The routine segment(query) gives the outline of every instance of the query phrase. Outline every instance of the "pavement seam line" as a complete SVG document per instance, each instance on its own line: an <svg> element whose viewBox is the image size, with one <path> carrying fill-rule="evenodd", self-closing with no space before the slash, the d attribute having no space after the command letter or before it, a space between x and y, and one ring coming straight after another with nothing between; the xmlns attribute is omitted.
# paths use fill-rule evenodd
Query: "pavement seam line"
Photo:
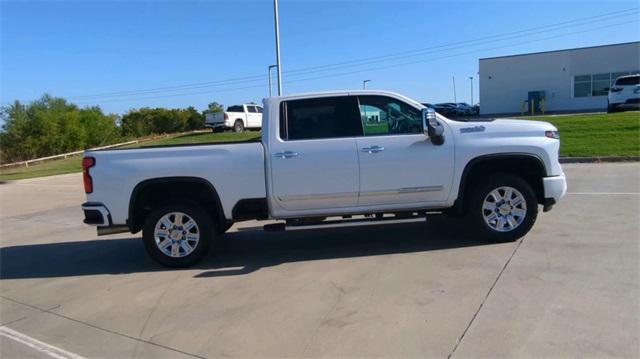
<svg viewBox="0 0 640 359"><path fill-rule="evenodd" d="M155 312L161 301L164 297L168 291L179 275L179 273L175 275L173 280L171 280L167 286L162 292L156 301L156 302L147 317L142 326L138 335L139 338L141 338L146 328L148 323ZM138 346L139 342L136 342L131 358L135 358L138 350Z"/></svg>
<svg viewBox="0 0 640 359"><path fill-rule="evenodd" d="M28 318L29 317L25 316L20 318L4 323L0 323L0 327L7 326L14 323L21 321Z"/></svg>
<svg viewBox="0 0 640 359"><path fill-rule="evenodd" d="M479 306L466 327L459 338L451 351L447 357L449 359L453 356L464 338L466 334L474 322L482 308L492 292L494 288L509 264L524 241L526 237L520 240L498 274Z"/></svg>
<svg viewBox="0 0 640 359"><path fill-rule="evenodd" d="M117 332L109 329L103 328L93 324L69 317L55 312L40 308L36 306L29 304L4 296L0 296L0 298L4 299L23 306L45 313L65 319L102 331L108 333L151 345L182 354L196 358L203 359L207 358L198 355L186 352L181 350L156 343L140 338L136 338L132 336L122 333Z"/></svg>

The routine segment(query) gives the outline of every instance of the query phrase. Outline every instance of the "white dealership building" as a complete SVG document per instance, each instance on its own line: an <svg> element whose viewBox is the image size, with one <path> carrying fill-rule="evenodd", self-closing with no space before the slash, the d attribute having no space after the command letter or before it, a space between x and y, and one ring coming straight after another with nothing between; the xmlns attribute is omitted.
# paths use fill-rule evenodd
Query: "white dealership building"
<svg viewBox="0 0 640 359"><path fill-rule="evenodd" d="M624 43L544 52L479 59L480 110L482 115L520 113L523 109L529 113L531 103L538 113L544 108L547 112L564 112L606 110L607 104L607 91L613 81L619 76L640 72L640 42Z"/></svg>

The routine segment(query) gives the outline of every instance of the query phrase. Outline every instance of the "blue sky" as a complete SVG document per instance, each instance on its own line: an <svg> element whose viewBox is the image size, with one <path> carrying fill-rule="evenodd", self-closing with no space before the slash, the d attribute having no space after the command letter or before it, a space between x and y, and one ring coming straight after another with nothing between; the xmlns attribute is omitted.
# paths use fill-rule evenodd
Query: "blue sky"
<svg viewBox="0 0 640 359"><path fill-rule="evenodd" d="M100 105L106 112L125 113L128 109L149 106L206 108L207 102L216 101L227 105L251 101L258 102L268 94L266 75L268 65L275 62L272 0L259 1L154 1L141 2L119 1L2 1L0 10L1 104L15 100L28 101L47 93L68 98L82 105ZM639 7L638 1L535 1L308 1L280 0L281 48L285 94L323 90L360 88L364 79L372 80L367 87L396 91L425 102L453 101L452 76L456 77L458 101L470 102L470 76L474 76L474 98L478 102L478 58L633 41L640 39L639 13L620 13L605 17L596 16ZM296 73L285 72L336 63L352 66L339 68L318 68ZM378 58L368 63L343 63L349 61L397 53L403 56ZM211 82L252 76L262 77L227 83ZM585 18L590 19L562 25L552 25ZM133 91L115 96L106 93ZM419 53L406 53L417 49L427 49ZM510 34L507 39L493 35ZM180 88L165 89L181 85L191 85Z"/></svg>

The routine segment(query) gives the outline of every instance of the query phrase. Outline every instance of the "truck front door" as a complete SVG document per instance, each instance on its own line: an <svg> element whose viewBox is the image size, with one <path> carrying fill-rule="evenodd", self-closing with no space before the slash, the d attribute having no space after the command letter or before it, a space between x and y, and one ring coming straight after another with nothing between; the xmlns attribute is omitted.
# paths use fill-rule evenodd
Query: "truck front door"
<svg viewBox="0 0 640 359"><path fill-rule="evenodd" d="M439 146L433 144L423 132L421 110L397 99L385 96L358 96L359 108L363 122L364 136L357 139L360 173L360 181L359 206L384 205L430 205L436 202L445 202L449 194L453 172L454 160L453 141L449 140Z"/></svg>
<svg viewBox="0 0 640 359"><path fill-rule="evenodd" d="M355 97L342 96L284 101L280 106L280 122L275 124L278 136L269 143L270 178L272 209L272 215L284 217L294 214L313 214L313 212L334 208L352 207L357 204L359 183L358 154L356 148L356 137L362 136L362 127Z"/></svg>

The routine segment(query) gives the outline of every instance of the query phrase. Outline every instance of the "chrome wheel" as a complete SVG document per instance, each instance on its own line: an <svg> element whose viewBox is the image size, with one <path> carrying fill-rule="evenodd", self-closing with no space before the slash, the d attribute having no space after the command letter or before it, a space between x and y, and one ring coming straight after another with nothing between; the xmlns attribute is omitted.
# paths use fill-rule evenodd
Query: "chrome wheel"
<svg viewBox="0 0 640 359"><path fill-rule="evenodd" d="M522 193L513 187L505 186L501 186L488 193L483 202L482 210L484 221L490 228L499 232L509 232L515 229L521 225L526 217L527 211L526 200Z"/></svg>
<svg viewBox="0 0 640 359"><path fill-rule="evenodd" d="M200 231L196 222L187 214L180 212L171 212L161 217L156 224L154 232L154 237L156 245L163 254L170 257L178 258L187 256L193 252L197 246L200 238Z"/></svg>

